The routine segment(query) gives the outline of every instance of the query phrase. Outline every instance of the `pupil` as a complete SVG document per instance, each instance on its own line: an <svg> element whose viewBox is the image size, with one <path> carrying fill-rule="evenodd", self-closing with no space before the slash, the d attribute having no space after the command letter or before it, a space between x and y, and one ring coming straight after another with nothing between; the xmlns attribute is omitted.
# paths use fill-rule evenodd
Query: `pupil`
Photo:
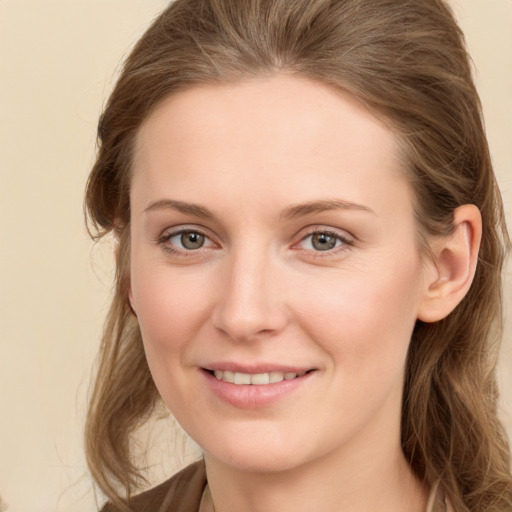
<svg viewBox="0 0 512 512"><path fill-rule="evenodd" d="M198 249L202 247L204 243L204 235L196 232L184 232L181 236L181 242L184 247L191 250Z"/></svg>
<svg viewBox="0 0 512 512"><path fill-rule="evenodd" d="M321 233L313 235L312 244L314 248L320 251L325 251L334 248L336 241L335 237L325 233Z"/></svg>

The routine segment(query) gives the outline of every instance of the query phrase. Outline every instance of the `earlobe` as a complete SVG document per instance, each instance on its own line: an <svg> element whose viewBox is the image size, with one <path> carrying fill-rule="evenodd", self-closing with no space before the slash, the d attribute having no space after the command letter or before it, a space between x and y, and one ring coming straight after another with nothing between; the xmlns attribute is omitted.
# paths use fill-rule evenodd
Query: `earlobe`
<svg viewBox="0 0 512 512"><path fill-rule="evenodd" d="M479 209L473 205L464 205L457 208L454 213L453 229L450 234L436 240L432 245L434 260L430 263L432 272L429 272L426 280L424 293L418 313L418 319L427 322L436 322L448 316L462 300L471 286L476 270L482 230L482 221Z"/></svg>

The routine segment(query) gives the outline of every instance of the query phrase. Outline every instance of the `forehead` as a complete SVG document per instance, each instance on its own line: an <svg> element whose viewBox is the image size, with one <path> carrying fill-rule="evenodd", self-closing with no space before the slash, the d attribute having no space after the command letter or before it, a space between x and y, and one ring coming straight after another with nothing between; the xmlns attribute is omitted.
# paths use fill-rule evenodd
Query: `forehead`
<svg viewBox="0 0 512 512"><path fill-rule="evenodd" d="M270 77L261 77L232 84L195 86L170 96L162 102L142 125L135 142L133 188L139 188L146 202L154 199L153 195L171 191L186 196L194 193L197 199L211 199L213 192L231 199L232 193L242 192L249 184L252 191L251 198L302 201L315 199L314 195L330 195L334 190L345 199L360 202L366 200L378 201L384 189L390 190L391 184L404 182L396 139L392 131L346 93L316 82L288 75L277 75Z"/></svg>
<svg viewBox="0 0 512 512"><path fill-rule="evenodd" d="M278 74L270 76L248 79L233 83L196 85L169 95L142 124L137 137L137 150L143 150L148 138L154 139L155 133L166 131L173 136L177 143L182 142L190 136L232 136L233 121L239 138L261 136L272 131L285 130L291 140L298 135L309 138L313 145L319 137L327 140L338 135L345 139L350 138L352 143L368 138L377 142L385 136L390 144L394 144L394 134L358 101L342 90L295 75ZM339 133L342 121L346 129Z"/></svg>

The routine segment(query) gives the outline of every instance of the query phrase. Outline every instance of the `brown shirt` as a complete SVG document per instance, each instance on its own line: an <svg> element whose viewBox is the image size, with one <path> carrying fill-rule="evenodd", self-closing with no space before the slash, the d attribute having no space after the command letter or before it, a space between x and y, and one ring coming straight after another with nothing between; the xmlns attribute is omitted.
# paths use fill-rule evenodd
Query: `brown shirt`
<svg viewBox="0 0 512 512"><path fill-rule="evenodd" d="M209 494L206 479L205 467L203 462L199 461L187 467L162 484L133 498L130 502L130 506L134 512L202 512L200 507L203 497L203 506L209 499ZM445 501L441 488L438 483L433 486L428 502L426 512L453 512L452 508ZM118 510L110 504L106 504L100 512L118 512Z"/></svg>
<svg viewBox="0 0 512 512"><path fill-rule="evenodd" d="M141 494L134 497L130 502L130 508L135 512L198 512L201 500L206 484L206 476L204 463L201 461L188 466L168 480L157 486ZM101 510L101 512L118 512L118 509L108 502Z"/></svg>

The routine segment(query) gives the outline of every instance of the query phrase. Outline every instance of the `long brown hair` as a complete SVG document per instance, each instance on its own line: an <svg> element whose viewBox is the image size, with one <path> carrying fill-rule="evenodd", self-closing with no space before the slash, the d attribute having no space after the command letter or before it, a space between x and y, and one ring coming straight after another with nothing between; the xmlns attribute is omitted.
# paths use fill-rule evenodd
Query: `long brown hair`
<svg viewBox="0 0 512 512"><path fill-rule="evenodd" d="M419 239L424 245L428 236L450 232L454 208L469 202L478 206L483 216L483 237L477 271L470 291L455 311L442 321L431 324L418 322L412 336L406 372L402 419L402 447L414 471L423 482L432 483L440 479L457 512L503 511L512 509L512 485L509 450L503 429L496 417L495 365L502 334L501 272L509 242L500 196L494 177L477 94L463 37L447 4L439 0L176 0L155 20L128 57L100 121L98 156L87 185L86 204L89 227L95 238L113 231L118 239L116 290L103 335L97 374L86 425L86 450L91 473L106 495L122 508L121 487L128 498L137 487L140 473L131 455L131 440L137 427L150 416L159 398L144 356L140 333L128 303L130 215L129 192L133 142L140 125L167 95L197 83L225 83L283 71L305 77L348 92L391 126L401 146L403 157L414 190Z"/></svg>

